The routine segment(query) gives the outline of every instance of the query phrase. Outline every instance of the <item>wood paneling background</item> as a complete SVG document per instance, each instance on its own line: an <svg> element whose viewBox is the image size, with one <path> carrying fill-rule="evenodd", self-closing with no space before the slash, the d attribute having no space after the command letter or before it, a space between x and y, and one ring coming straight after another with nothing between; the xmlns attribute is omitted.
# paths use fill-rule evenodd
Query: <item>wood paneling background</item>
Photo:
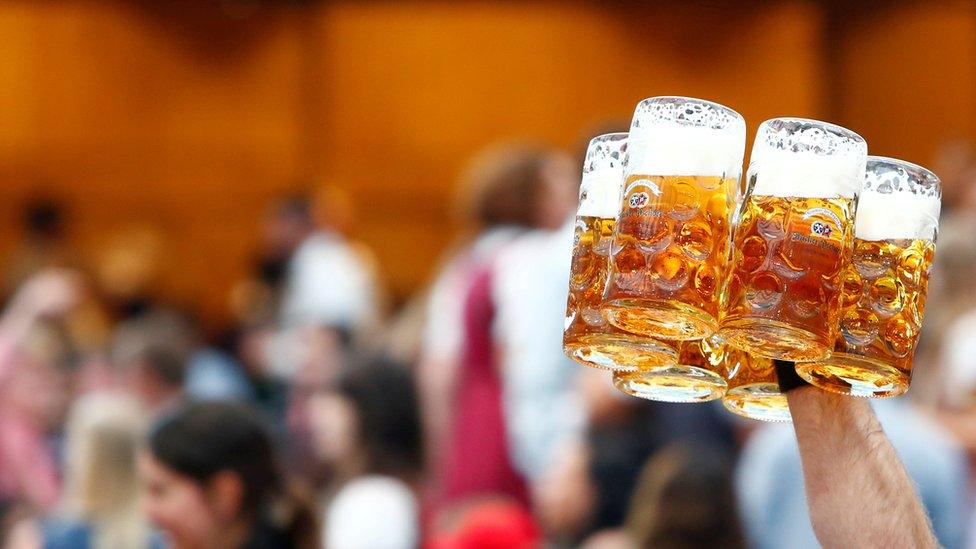
<svg viewBox="0 0 976 549"><path fill-rule="evenodd" d="M455 180L466 159L482 147L499 139L534 138L574 148L586 129L609 119L626 119L639 98L662 94L702 96L733 106L747 117L750 134L761 120L777 115L830 116L863 133L877 151L926 162L944 138L972 134L974 128L976 15L968 2L903 3L859 10L839 25L827 24L831 11L812 1L676 2L650 7L638 2L514 3L414 1L263 3L235 2L11 1L0 5L0 252L9 251L18 239L17 220L26 199L39 194L59 198L68 206L75 245L92 263L116 233L134 226L151 228L161 234L166 261L160 292L197 305L208 321L225 315L228 286L245 272L256 241L259 219L269 201L301 180L326 182L348 190L357 208L356 235L376 251L384 280L396 297L403 298L423 284L455 229L449 214Z"/></svg>

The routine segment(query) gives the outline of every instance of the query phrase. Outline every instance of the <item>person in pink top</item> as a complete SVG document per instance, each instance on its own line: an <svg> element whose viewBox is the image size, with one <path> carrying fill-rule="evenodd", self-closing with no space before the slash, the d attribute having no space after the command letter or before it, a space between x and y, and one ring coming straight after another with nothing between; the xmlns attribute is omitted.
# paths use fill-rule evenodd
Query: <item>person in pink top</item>
<svg viewBox="0 0 976 549"><path fill-rule="evenodd" d="M41 272L29 279L16 294L0 318L0 504L21 504L47 512L59 502L60 486L57 464L47 439L49 427L56 421L67 402L67 379L57 363L58 357L51 355L50 332L44 329L44 320L59 317L77 303L80 290L79 281L73 273L58 270Z"/></svg>

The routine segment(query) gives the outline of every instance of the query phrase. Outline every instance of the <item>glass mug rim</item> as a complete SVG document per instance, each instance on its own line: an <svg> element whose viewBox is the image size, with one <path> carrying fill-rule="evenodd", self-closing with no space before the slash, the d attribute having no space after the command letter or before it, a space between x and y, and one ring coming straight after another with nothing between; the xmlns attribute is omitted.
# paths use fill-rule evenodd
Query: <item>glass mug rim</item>
<svg viewBox="0 0 976 549"><path fill-rule="evenodd" d="M775 127L778 124L794 124L800 126L818 127L823 129L829 131L834 139L844 139L859 145L863 144L864 154L867 155L867 141L858 133L850 129L831 122L809 118L788 116L783 117L776 117L764 120L759 126L757 130L757 137L763 133L763 130L767 128L775 130L783 129ZM754 150L762 146L761 142L756 140L753 146ZM801 153L794 151L786 151L797 154ZM793 132L799 129L794 127ZM821 156L830 156L828 153Z"/></svg>
<svg viewBox="0 0 976 549"><path fill-rule="evenodd" d="M604 146L609 147L621 153L619 170L622 178L626 167L626 157L629 147L630 141L629 132L610 132L601 134L595 136L589 140L584 154L582 174L584 179L595 174L602 170L596 168L591 160L591 156L597 147Z"/></svg>
<svg viewBox="0 0 976 549"><path fill-rule="evenodd" d="M867 166L876 165L889 165L903 168L907 172L919 180L920 182L933 185L938 192L938 196L941 198L941 190L942 183L940 177L930 170L920 165L906 160L890 157L878 155L867 155ZM873 189L862 188L862 192L879 192Z"/></svg>
<svg viewBox="0 0 976 549"><path fill-rule="evenodd" d="M688 96L672 95L651 96L639 101L635 110L634 120L638 119L637 113L641 107L647 105L683 102L701 105L730 116L730 123L718 126L708 126L690 123L685 119L672 118L661 121L666 123L718 131L737 130L740 126L745 132L745 120L742 114L728 106L710 100Z"/></svg>
<svg viewBox="0 0 976 549"><path fill-rule="evenodd" d="M577 216L618 217L626 164L627 154L630 141L628 132L610 132L595 136L588 143L583 162L582 174L578 191Z"/></svg>
<svg viewBox="0 0 976 549"><path fill-rule="evenodd" d="M936 241L941 210L941 179L928 169L913 163L899 159L879 156L868 156L864 178L859 198L855 223L855 237L867 240L896 240L911 239Z"/></svg>

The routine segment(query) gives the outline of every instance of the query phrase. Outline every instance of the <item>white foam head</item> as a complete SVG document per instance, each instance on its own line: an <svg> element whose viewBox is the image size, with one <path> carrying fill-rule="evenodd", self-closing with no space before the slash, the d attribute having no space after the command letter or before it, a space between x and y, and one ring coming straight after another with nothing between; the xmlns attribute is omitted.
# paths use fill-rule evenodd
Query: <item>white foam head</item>
<svg viewBox="0 0 976 549"><path fill-rule="evenodd" d="M818 198L857 197L862 183L867 154L867 145L863 138L847 129L825 122L796 118L778 118L765 121L758 130L749 164L749 180L752 184L751 194L765 196Z"/></svg>
<svg viewBox="0 0 976 549"><path fill-rule="evenodd" d="M605 218L616 218L620 211L624 179L624 174L628 144L628 133L623 132L600 135L592 139L588 146L584 162L577 215Z"/></svg>
<svg viewBox="0 0 976 549"><path fill-rule="evenodd" d="M929 170L908 162L884 157L872 156L868 158L861 194L859 198L855 221L855 236L861 240L876 241L894 239L912 239L935 240L941 207L941 187L939 178Z"/></svg>
<svg viewBox="0 0 976 549"><path fill-rule="evenodd" d="M712 176L738 177L741 173L745 142L745 121L737 112L719 104L699 99L680 97L651 97L640 102L635 111L630 132L630 153L628 163L628 173L645 175Z"/></svg>

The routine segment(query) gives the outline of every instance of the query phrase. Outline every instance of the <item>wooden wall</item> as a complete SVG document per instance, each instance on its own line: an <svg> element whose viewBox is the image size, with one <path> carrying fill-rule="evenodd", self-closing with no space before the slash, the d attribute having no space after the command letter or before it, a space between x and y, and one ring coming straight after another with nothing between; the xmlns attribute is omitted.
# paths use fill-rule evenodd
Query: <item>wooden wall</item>
<svg viewBox="0 0 976 549"><path fill-rule="evenodd" d="M610 119L626 119L639 98L663 94L702 96L733 106L748 118L750 134L761 120L777 115L832 116L854 127L885 151L925 161L945 135L972 135L976 17L964 3L936 2L886 8L876 16L859 12L856 27L827 25L827 11L811 0L736 2L676 2L656 7L637 2L493 2L389 1L273 4L223 2L10 1L0 4L0 251L11 249L17 238L17 217L26 198L39 194L59 197L68 205L78 250L93 261L116 233L137 225L161 234L166 258L161 292L198 305L208 320L219 320L225 312L228 286L246 271L261 214L269 201L301 179L328 182L349 191L357 210L356 234L376 251L384 279L396 297L404 298L423 284L455 229L449 215L456 176L468 157L482 147L499 139L535 138L574 148L587 128Z"/></svg>

